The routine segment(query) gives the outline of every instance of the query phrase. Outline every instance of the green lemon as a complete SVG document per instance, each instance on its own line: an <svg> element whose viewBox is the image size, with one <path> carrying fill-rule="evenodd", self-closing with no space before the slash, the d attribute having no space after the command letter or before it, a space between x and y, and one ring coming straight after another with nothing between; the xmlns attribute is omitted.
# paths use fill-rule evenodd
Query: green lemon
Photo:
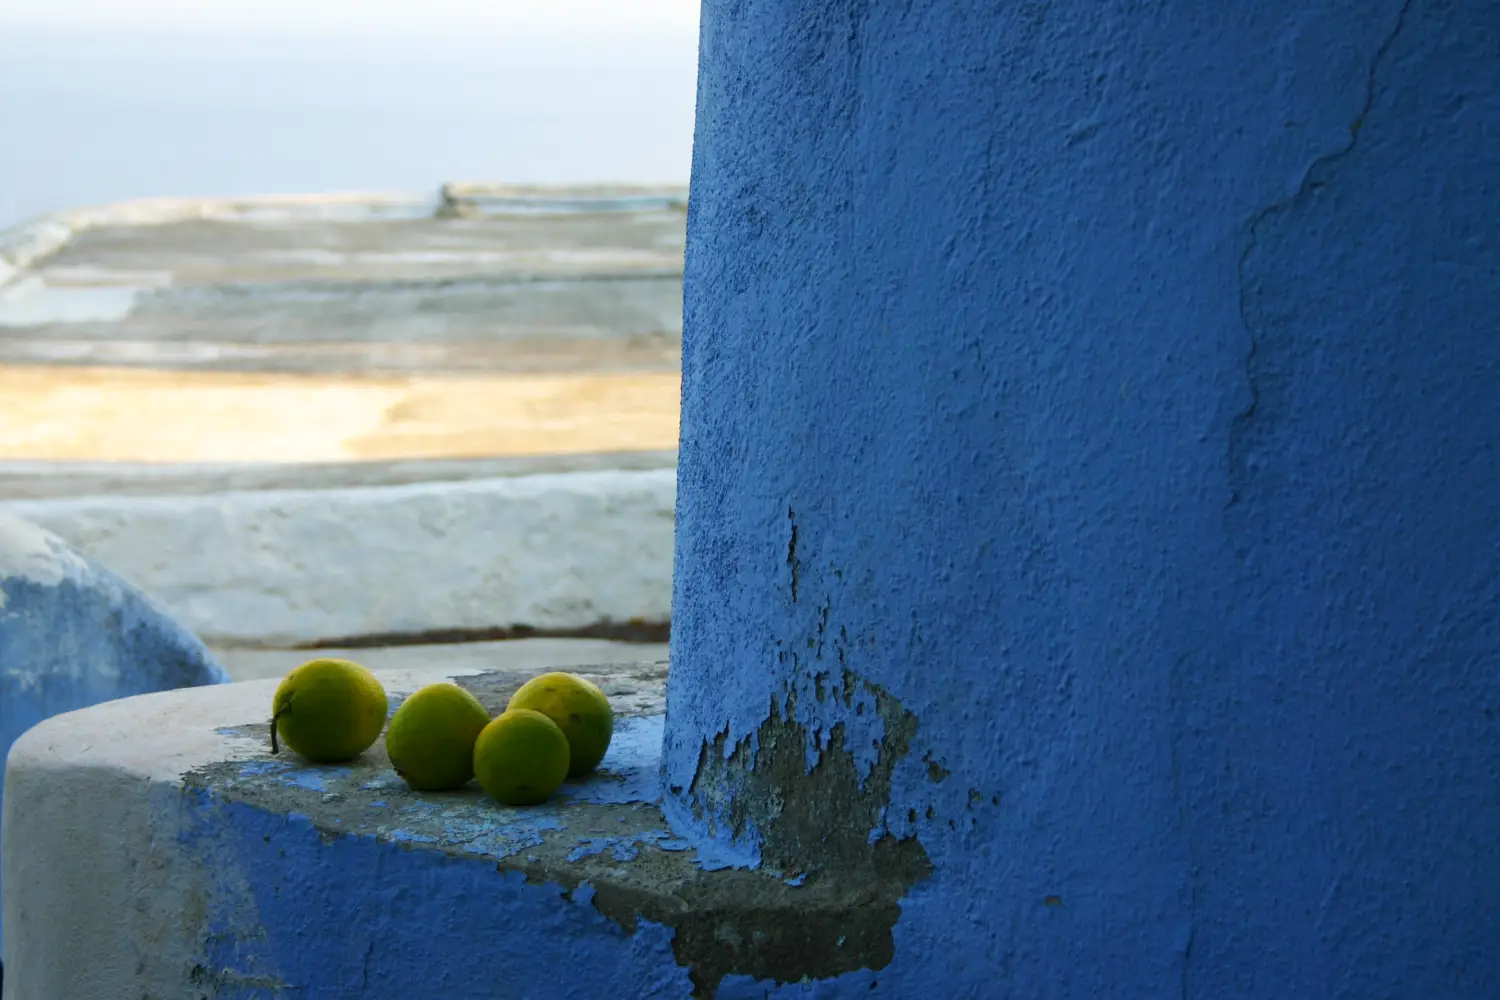
<svg viewBox="0 0 1500 1000"><path fill-rule="evenodd" d="M313 763L332 763L350 760L371 746L379 736L386 719L388 703L386 693L373 673L355 662L339 659L314 659L291 670L282 681L273 698L272 753L278 753L277 735L294 751Z"/></svg>
<svg viewBox="0 0 1500 1000"><path fill-rule="evenodd" d="M597 686L578 675L564 672L549 672L534 678L517 690L508 703L507 709L528 709L540 712L552 719L568 739L572 761L568 777L580 777L592 771L604 758L613 735L613 711L606 696Z"/></svg>
<svg viewBox="0 0 1500 1000"><path fill-rule="evenodd" d="M561 729L547 716L539 712L523 709L506 711L485 726L474 745L473 768L478 782L490 796L506 806L540 805L554 794L568 775L570 757L569 744Z"/></svg>
<svg viewBox="0 0 1500 1000"><path fill-rule="evenodd" d="M413 790L438 791L460 788L473 777L474 746L479 734L490 721L488 712L470 692L451 682L441 682L425 686L412 694L399 706L390 721L385 740L386 750L396 771Z"/></svg>

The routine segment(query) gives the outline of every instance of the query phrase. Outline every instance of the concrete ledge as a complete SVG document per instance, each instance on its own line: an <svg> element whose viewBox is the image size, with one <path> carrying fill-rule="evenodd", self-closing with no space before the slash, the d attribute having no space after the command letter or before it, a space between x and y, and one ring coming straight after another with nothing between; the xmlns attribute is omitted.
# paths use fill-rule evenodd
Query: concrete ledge
<svg viewBox="0 0 1500 1000"><path fill-rule="evenodd" d="M65 216L47 216L29 223L0 232L0 288L12 281L37 261L57 251L69 240L75 231Z"/></svg>
<svg viewBox="0 0 1500 1000"><path fill-rule="evenodd" d="M5 855L7 1000L108 1000L132 996L247 998L283 994L336 999L371 996L518 997L764 997L779 983L838 977L819 996L869 995L869 967L888 961L898 907L878 878L853 884L719 866L670 833L658 809L665 663L583 668L607 691L620 716L616 738L600 772L536 809L502 809L475 791L415 795L391 771L381 743L347 767L314 767L268 753L266 715L275 680L132 699L53 719L24 737L12 754L3 834L26 847ZM496 712L529 672L489 672L455 677ZM448 673L382 674L395 706L405 694Z"/></svg>
<svg viewBox="0 0 1500 1000"><path fill-rule="evenodd" d="M585 472L338 490L272 490L175 497L88 497L10 503L5 509L40 524L152 594L176 617L212 645L291 645L371 635L494 630L520 625L539 630L564 631L629 620L666 621L670 613L675 473L672 469Z"/></svg>
<svg viewBox="0 0 1500 1000"><path fill-rule="evenodd" d="M52 213L0 231L0 288L15 280L39 262L63 249L76 234L99 228L122 226L145 227L200 221L233 222L300 222L448 217L498 213L680 211L686 209L687 187L680 185L515 185L485 183L451 182L443 185L437 195L402 192L353 192L220 198L147 198Z"/></svg>
<svg viewBox="0 0 1500 1000"><path fill-rule="evenodd" d="M620 452L507 456L490 458L403 459L386 461L185 463L33 460L0 461L0 496L12 500L53 499L86 496L150 496L191 495L260 490L350 488L445 482L583 471L676 469L676 451Z"/></svg>
<svg viewBox="0 0 1500 1000"><path fill-rule="evenodd" d="M54 213L0 231L0 288L18 277L33 265L63 248L77 233L106 226L150 226L198 220L235 221L398 217L429 214L435 206L432 198L395 193L338 193L328 194L255 196L238 198L148 198Z"/></svg>
<svg viewBox="0 0 1500 1000"><path fill-rule="evenodd" d="M689 190L684 185L627 185L615 184L581 185L566 187L469 182L449 182L442 186L440 215L461 216L481 213L555 211L639 211L645 209L686 210Z"/></svg>
<svg viewBox="0 0 1500 1000"><path fill-rule="evenodd" d="M222 649L215 653L227 672L236 681L279 679L295 666L314 656L352 659L375 671L432 670L463 674L493 670L541 672L550 669L572 669L577 666L633 660L665 661L669 648L667 643L631 643L600 640L543 638L369 647L321 648L316 651L276 649Z"/></svg>

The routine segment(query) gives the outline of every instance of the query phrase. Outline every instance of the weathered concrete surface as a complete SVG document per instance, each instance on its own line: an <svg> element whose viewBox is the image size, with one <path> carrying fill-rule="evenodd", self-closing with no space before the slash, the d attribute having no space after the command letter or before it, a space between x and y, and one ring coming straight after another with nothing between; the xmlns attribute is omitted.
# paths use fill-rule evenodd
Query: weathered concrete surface
<svg viewBox="0 0 1500 1000"><path fill-rule="evenodd" d="M462 459L417 459L347 462L314 462L134 463L114 461L0 461L0 500L47 499L86 496L174 496L275 489L344 488L461 481L576 471L676 469L676 450L510 456Z"/></svg>
<svg viewBox="0 0 1500 1000"><path fill-rule="evenodd" d="M543 630L568 630L635 619L663 623L669 618L675 474L670 468L634 471L601 471L347 489L269 490L176 497L92 497L12 502L3 508L38 522L150 593L179 620L212 644L280 646L383 634L418 634L441 630L482 631L521 625Z"/></svg>
<svg viewBox="0 0 1500 1000"><path fill-rule="evenodd" d="M484 182L448 182L440 189L441 205L438 213L443 216L467 217L498 209L518 210L565 207L582 209L624 211L661 210L687 211L687 189L673 185L636 185L608 184L571 186L567 198L560 198L556 189L543 186L488 183Z"/></svg>
<svg viewBox="0 0 1500 1000"><path fill-rule="evenodd" d="M389 206L313 198L272 201L258 212L239 211L234 202L128 205L99 210L83 224L71 216L41 222L10 236L12 259L27 263L0 291L0 362L319 372L676 370L680 335L684 212L669 202L625 207L555 187L522 207L494 204L474 218L440 219L419 203Z"/></svg>
<svg viewBox="0 0 1500 1000"><path fill-rule="evenodd" d="M0 287L13 280L87 230L103 228L151 226L198 221L235 222L285 222L297 219L357 221L375 218L419 218L432 213L432 199L406 194L349 193L314 195L276 195L241 198L147 198L56 213L0 230Z"/></svg>
<svg viewBox="0 0 1500 1000"><path fill-rule="evenodd" d="M684 216L680 195L620 200L602 188L530 188L521 201L488 199L473 219L436 218L437 199L318 196L231 200L159 200L80 210L0 233L0 252L16 271L0 290L0 459L195 462L433 458L671 449L676 440Z"/></svg>
<svg viewBox="0 0 1500 1000"><path fill-rule="evenodd" d="M226 682L228 677L206 648L139 591L37 527L0 512L0 777L8 749L21 734L46 718L95 704L140 693ZM0 855L21 843L12 837L0 835Z"/></svg>
<svg viewBox="0 0 1500 1000"><path fill-rule="evenodd" d="M308 650L227 648L213 651L233 681L243 681L279 678L297 665L313 657L337 657L351 659L377 671L421 670L460 673L534 671L631 660L664 661L668 652L666 643L632 643L600 640L539 638L502 641L342 648L330 647Z"/></svg>
<svg viewBox="0 0 1500 1000"><path fill-rule="evenodd" d="M318 376L231 372L178 372L122 368L0 367L0 455L14 460L69 460L171 463L276 462L324 463L345 461L512 456L665 450L676 446L679 382L676 372L591 372L482 375Z"/></svg>
<svg viewBox="0 0 1500 1000"><path fill-rule="evenodd" d="M4 860L10 887L3 905L17 932L5 941L8 1000L113 1000L128 996L245 998L284 994L334 999L372 996L517 997L758 997L801 994L800 981L887 962L903 883L896 878L848 882L797 873L724 868L670 833L660 812L659 760L665 663L603 666L580 670L601 684L619 713L615 740L599 774L567 786L555 802L532 809L503 809L473 790L415 795L392 773L381 743L348 766L315 767L268 753L266 716L274 681L134 699L55 719L28 734L13 750L4 829L28 849ZM494 713L530 671L458 675ZM447 672L382 674L395 706L403 695Z"/></svg>
<svg viewBox="0 0 1500 1000"><path fill-rule="evenodd" d="M0 290L0 498L102 558L215 640L275 645L399 631L494 630L520 625L546 631L642 618L664 621L670 556L670 483L649 476L654 499L640 504L642 479L627 474L581 487L582 501L548 479L518 483L527 472L670 470L677 431L683 192L562 187L473 194L465 218L439 218L437 197L370 196L148 201L72 212L0 235L0 254L23 271ZM577 580L580 553L591 561L592 582ZM395 602L409 610L397 623L380 611Z"/></svg>
<svg viewBox="0 0 1500 1000"><path fill-rule="evenodd" d="M849 864L887 844L926 855L934 874L905 897L881 991L896 997L1493 1000L1500 977L1500 445L1500 3L1465 0L1141 4L1116 0L959 4L807 0L706 0L703 15L686 284L678 545L666 751L667 813L682 834L751 863ZM843 979L808 989L839 997L858 987Z"/></svg>

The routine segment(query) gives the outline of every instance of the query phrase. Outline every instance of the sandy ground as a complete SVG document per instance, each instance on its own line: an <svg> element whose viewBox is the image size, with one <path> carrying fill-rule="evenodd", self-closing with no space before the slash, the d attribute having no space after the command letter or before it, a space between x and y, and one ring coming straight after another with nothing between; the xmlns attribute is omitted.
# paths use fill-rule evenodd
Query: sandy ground
<svg viewBox="0 0 1500 1000"><path fill-rule="evenodd" d="M160 371L140 369L0 366L0 460L108 460L130 462L290 462L563 454L674 449L677 445L680 375L665 372L379 376Z"/></svg>

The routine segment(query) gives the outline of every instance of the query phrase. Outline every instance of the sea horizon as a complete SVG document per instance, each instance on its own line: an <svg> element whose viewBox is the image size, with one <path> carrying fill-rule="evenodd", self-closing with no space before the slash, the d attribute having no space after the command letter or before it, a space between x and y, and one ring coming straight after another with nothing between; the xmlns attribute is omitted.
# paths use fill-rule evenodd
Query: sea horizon
<svg viewBox="0 0 1500 1000"><path fill-rule="evenodd" d="M460 26L415 37L221 34L0 26L0 230L52 212L148 197L218 197L370 191L430 192L446 181L686 183L690 164L696 68L696 39L658 26L625 33L562 31L506 37L464 37Z"/></svg>

